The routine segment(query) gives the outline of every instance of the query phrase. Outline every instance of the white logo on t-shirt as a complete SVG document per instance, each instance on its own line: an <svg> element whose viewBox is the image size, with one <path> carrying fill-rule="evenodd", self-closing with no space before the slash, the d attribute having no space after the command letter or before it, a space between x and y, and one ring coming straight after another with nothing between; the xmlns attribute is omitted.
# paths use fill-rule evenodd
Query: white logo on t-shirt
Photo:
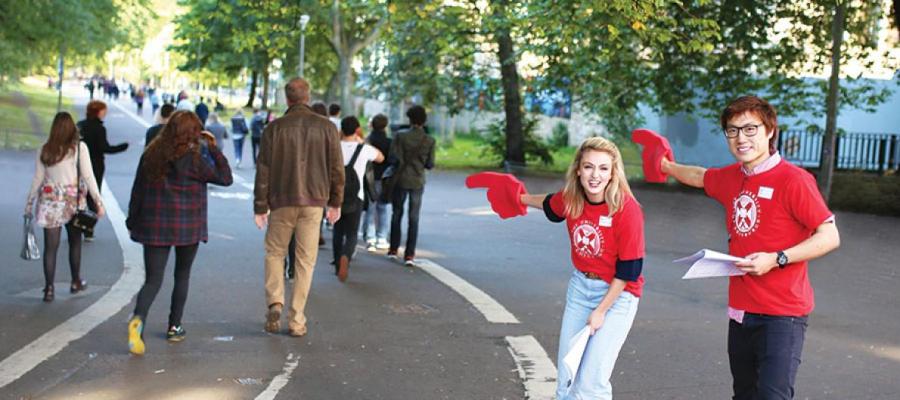
<svg viewBox="0 0 900 400"><path fill-rule="evenodd" d="M572 239L574 248L579 255L583 257L597 257L601 251L603 242L601 233L597 226L586 220L582 220L580 224L573 229Z"/></svg>
<svg viewBox="0 0 900 400"><path fill-rule="evenodd" d="M747 236L751 234L757 229L759 221L759 203L756 197L752 192L744 191L733 201L733 221L736 233L741 236Z"/></svg>

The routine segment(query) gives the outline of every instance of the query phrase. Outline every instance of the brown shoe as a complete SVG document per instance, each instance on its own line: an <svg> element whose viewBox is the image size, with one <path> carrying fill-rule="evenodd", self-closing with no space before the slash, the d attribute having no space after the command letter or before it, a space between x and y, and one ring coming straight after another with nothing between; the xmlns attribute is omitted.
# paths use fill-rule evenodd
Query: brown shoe
<svg viewBox="0 0 900 400"><path fill-rule="evenodd" d="M304 328L296 329L289 329L289 335L293 337L302 337L306 335L307 331L306 327L302 327Z"/></svg>
<svg viewBox="0 0 900 400"><path fill-rule="evenodd" d="M346 256L341 256L338 262L338 277L340 282L344 282L347 280L349 269L349 258Z"/></svg>
<svg viewBox="0 0 900 400"><path fill-rule="evenodd" d="M266 314L265 331L271 333L279 333L281 326L281 314L282 308L280 304L272 304Z"/></svg>

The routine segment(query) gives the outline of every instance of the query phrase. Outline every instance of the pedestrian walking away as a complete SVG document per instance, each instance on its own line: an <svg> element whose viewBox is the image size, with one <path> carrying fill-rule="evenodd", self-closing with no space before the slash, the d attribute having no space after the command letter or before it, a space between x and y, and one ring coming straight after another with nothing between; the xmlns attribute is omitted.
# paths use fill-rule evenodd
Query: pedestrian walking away
<svg viewBox="0 0 900 400"><path fill-rule="evenodd" d="M327 207L327 219L335 224L340 218L344 186L344 170L338 131L329 120L313 112L307 105L310 91L309 85L304 79L294 78L285 85L285 94L289 108L285 115L271 122L263 132L255 177L254 196L255 223L261 229L266 229L265 248L266 331L272 333L280 332L285 295L284 259L292 234L296 237L295 257L297 261L292 300L288 308L288 333L296 338L307 334L307 320L304 311L312 280L313 271L318 253L319 227L323 212L323 207Z"/></svg>
<svg viewBox="0 0 900 400"><path fill-rule="evenodd" d="M415 105L410 108L407 113L411 127L408 131L397 135L392 144L390 152L395 170L391 172L385 172L389 177L386 183L386 190L391 193L392 205L392 213L390 237L390 247L387 255L391 258L398 258L398 251L402 237L401 226L404 210L404 204L408 201L408 222L407 237L404 255L404 264L413 267L418 234L419 218L426 179L425 170L434 168L435 144L435 139L426 134L424 127L428 117L423 106Z"/></svg>
<svg viewBox="0 0 900 400"><path fill-rule="evenodd" d="M232 133L232 138L234 147L235 159L235 165L239 168L242 162L242 156L244 144L244 140L249 131L247 123L241 109L237 109L231 119Z"/></svg>
<svg viewBox="0 0 900 400"><path fill-rule="evenodd" d="M254 109L250 124L251 136L251 147L253 155L253 161L255 166L257 160L259 144L261 139L262 133L268 123L266 119L267 115L267 111L263 109Z"/></svg>
<svg viewBox="0 0 900 400"><path fill-rule="evenodd" d="M391 201L390 195L384 191L383 178L387 163L367 165L366 175L371 174L371 183L368 178L363 181L364 186L372 186L365 188L368 200L362 229L367 246L367 251L371 252L389 249L388 235L389 229L389 219L388 206ZM366 139L368 143L376 148L383 154L385 159L390 159L391 140L385 130L388 125L388 118L382 114L377 114L370 122L371 132Z"/></svg>
<svg viewBox="0 0 900 400"><path fill-rule="evenodd" d="M340 117L342 108L339 104L333 103L328 106L328 115L329 119L335 126L339 132L341 128L341 119Z"/></svg>
<svg viewBox="0 0 900 400"><path fill-rule="evenodd" d="M365 200L363 184L365 169L369 162L380 163L384 162L384 156L378 149L364 142L359 121L355 116L349 116L342 119L341 124L342 137L341 142L342 157L344 161L344 169L345 181L343 199L341 210L341 218L334 224L333 235L333 263L335 267L335 272L341 282L346 281L349 271L350 263L355 252L358 237L360 217L362 213Z"/></svg>
<svg viewBox="0 0 900 400"><path fill-rule="evenodd" d="M814 308L814 297L808 274L808 261L821 257L838 247L840 240L833 213L827 208L811 174L783 159L777 151L778 129L776 110L765 100L755 96L744 96L733 101L721 112L720 123L729 149L736 162L726 167L709 169L675 163L669 149L659 151L668 144L652 131L640 130L633 134L636 140L645 143L645 154L670 154L666 157L645 157L651 168L674 177L681 183L705 190L706 194L724 206L730 255L747 259L734 264L747 274L729 277L728 316L728 353L733 382L734 399L791 399L794 395L795 380L800 363L808 316Z"/></svg>
<svg viewBox="0 0 900 400"><path fill-rule="evenodd" d="M643 287L644 230L643 213L628 184L620 151L612 141L595 136L582 142L567 172L563 191L551 194L529 195L519 181L510 175L491 173L476 174L467 179L468 187L488 187L492 208L505 218L526 213L525 206L541 209L551 222L566 222L570 240L572 264L575 268L569 281L565 307L560 330L558 357L557 399L612 399L611 376L620 351L633 324ZM583 352L580 364L571 371L565 361L566 356L572 351ZM584 343L582 335L590 335Z"/></svg>
<svg viewBox="0 0 900 400"><path fill-rule="evenodd" d="M159 133L168 121L171 116L175 111L175 107L171 104L166 103L160 108L160 112L156 124L147 129L145 133L145 137L144 144L145 148L149 146L153 139L157 137Z"/></svg>
<svg viewBox="0 0 900 400"><path fill-rule="evenodd" d="M126 224L132 240L142 244L146 280L138 293L133 315L128 324L128 347L131 354L142 355L146 348L143 337L149 310L160 288L170 251L174 246L175 252L174 284L166 336L169 341L176 342L184 339L186 332L181 322L187 298L191 270L200 242L208 241L207 212L207 183L225 186L232 185L233 177L228 163L211 134L204 131L199 119L192 111L176 111L159 135L144 152L139 163L131 193Z"/></svg>
<svg viewBox="0 0 900 400"><path fill-rule="evenodd" d="M108 108L104 102L99 100L93 100L88 103L86 107L86 118L78 123L77 125L81 135L81 140L87 145L93 169L93 174L97 184L98 190L102 190L103 180L105 173L105 154L113 154L126 151L129 143L125 142L116 145L112 145L108 142L106 129L104 125L104 120L108 112ZM96 213L98 209L94 198L90 197L87 204L89 209ZM85 240L89 242L93 241L94 236L94 232L85 232Z"/></svg>
<svg viewBox="0 0 900 400"><path fill-rule="evenodd" d="M93 199L98 217L103 217L105 211L93 170L87 145L81 142L74 121L69 113L63 112L55 114L48 140L37 153L34 176L28 193L24 214L30 218L36 201L37 211L33 221L44 229L44 248L43 263L45 283L43 301L50 302L56 297L54 288L57 253L60 244L62 226L65 226L69 248L69 260L71 275L70 292L74 294L84 290L87 285L81 274L81 255L82 231L71 222L77 211L86 208L86 197Z"/></svg>
<svg viewBox="0 0 900 400"><path fill-rule="evenodd" d="M204 127L206 125L208 117L210 113L209 108L205 102L203 97L200 97L199 103L196 106L194 110L196 114L199 118Z"/></svg>
<svg viewBox="0 0 900 400"><path fill-rule="evenodd" d="M211 113L209 116L208 122L206 126L207 131L213 134L214 137L217 145L225 144L224 140L228 138L227 131L226 127L220 122L219 118L217 113Z"/></svg>

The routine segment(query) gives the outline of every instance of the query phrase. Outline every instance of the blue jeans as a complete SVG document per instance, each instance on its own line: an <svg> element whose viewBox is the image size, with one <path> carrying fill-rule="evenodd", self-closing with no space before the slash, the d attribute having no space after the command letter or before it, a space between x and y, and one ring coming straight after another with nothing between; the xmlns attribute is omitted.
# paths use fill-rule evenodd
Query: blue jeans
<svg viewBox="0 0 900 400"><path fill-rule="evenodd" d="M807 324L807 317L774 316L746 313L741 324L731 319L729 323L728 346L729 359L733 380L734 400L790 399L794 398L794 383L800 362Z"/></svg>
<svg viewBox="0 0 900 400"><path fill-rule="evenodd" d="M235 158L236 163L240 163L242 160L242 152L244 145L244 135L233 135L233 139Z"/></svg>
<svg viewBox="0 0 900 400"><path fill-rule="evenodd" d="M385 202L374 201L369 203L363 225L362 229L364 233L364 237L366 241L373 241L377 240L386 242L389 230L389 215L387 209L389 203ZM376 199L381 197L383 189L381 181L375 181L375 189Z"/></svg>
<svg viewBox="0 0 900 400"><path fill-rule="evenodd" d="M587 279L581 271L575 270L570 280L566 298L566 304L560 334L558 360L558 384L556 399L612 399L612 390L610 379L617 358L630 330L638 308L639 298L628 292L623 292L608 311L603 325L588 341L575 381L569 384L571 379L563 361L571 346L578 332L586 326L589 316L595 309L609 289L609 284L602 280Z"/></svg>

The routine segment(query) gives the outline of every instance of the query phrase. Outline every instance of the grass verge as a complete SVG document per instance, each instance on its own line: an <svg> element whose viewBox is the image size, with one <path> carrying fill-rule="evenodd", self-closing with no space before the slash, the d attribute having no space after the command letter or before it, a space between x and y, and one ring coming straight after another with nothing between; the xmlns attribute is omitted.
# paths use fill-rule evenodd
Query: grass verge
<svg viewBox="0 0 900 400"><path fill-rule="evenodd" d="M41 146L47 137L53 118L57 111L57 92L33 81L28 80L24 82L13 82L0 88L0 144L3 148L24 150L35 149ZM71 98L63 97L63 110L71 113L77 121L80 116L74 111ZM21 93L27 101L28 107L23 107L16 93ZM33 113L37 121L37 126L33 125L29 112Z"/></svg>

